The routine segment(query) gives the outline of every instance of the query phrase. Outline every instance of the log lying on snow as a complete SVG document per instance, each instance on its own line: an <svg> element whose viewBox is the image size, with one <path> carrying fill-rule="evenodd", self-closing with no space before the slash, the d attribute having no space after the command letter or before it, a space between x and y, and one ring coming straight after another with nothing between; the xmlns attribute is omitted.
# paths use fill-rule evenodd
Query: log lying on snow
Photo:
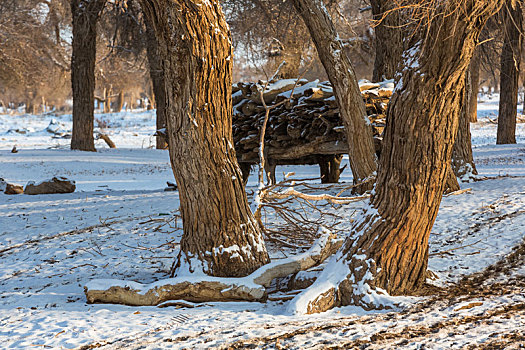
<svg viewBox="0 0 525 350"><path fill-rule="evenodd" d="M141 284L136 282L110 279L93 280L85 286L84 290L88 303L107 303L122 304L134 306L155 306L169 300L184 300L192 302L217 301L264 301L266 297L266 289L273 279L287 276L320 264L340 248L343 241L330 232L325 230L308 251L293 257L276 261L261 267L250 275L242 278L225 278L206 276L195 276L191 275L167 279L148 284Z"/></svg>

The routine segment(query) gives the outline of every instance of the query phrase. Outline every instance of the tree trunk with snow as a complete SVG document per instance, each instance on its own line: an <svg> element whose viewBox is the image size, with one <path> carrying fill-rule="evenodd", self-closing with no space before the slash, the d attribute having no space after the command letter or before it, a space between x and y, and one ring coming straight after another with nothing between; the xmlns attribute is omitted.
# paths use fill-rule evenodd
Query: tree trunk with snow
<svg viewBox="0 0 525 350"><path fill-rule="evenodd" d="M294 6L303 19L309 31L317 49L318 54L333 87L336 98L344 125L348 142L350 166L354 177L354 182L360 182L373 174L377 168L372 131L366 113L365 107L356 78L353 67L341 43L332 21L321 0L293 0Z"/></svg>
<svg viewBox="0 0 525 350"><path fill-rule="evenodd" d="M73 98L73 123L71 143L71 149L75 149L85 151L95 151L93 131L94 127L94 99L95 79L96 41L97 37L96 30L96 25L101 12L103 10L106 0L71 0L72 24L72 29L73 33L72 42L71 75Z"/></svg>
<svg viewBox="0 0 525 350"><path fill-rule="evenodd" d="M504 21L504 42L501 54L500 85L501 86L499 108L497 136L497 144L516 144L515 132L516 128L518 89L518 84L522 46L523 15L522 10L522 1L510 0L506 0L504 9L502 9Z"/></svg>
<svg viewBox="0 0 525 350"><path fill-rule="evenodd" d="M146 31L147 41L146 45L150 76L153 93L155 98L156 112L156 129L159 130L167 127L165 110L166 106L166 101L164 83L164 76L160 59L158 55L158 46L154 31L151 25L146 17ZM168 146L167 141L164 135L168 132L157 135L156 138L156 149L166 149Z"/></svg>
<svg viewBox="0 0 525 350"><path fill-rule="evenodd" d="M390 0L371 0L370 2L372 9L373 19L375 22L374 26L375 36L375 56L373 74L373 81L377 82L387 79L393 79L396 72L397 66L401 60L401 56L403 52L403 36L399 18L399 11L395 11L396 3Z"/></svg>
<svg viewBox="0 0 525 350"><path fill-rule="evenodd" d="M179 269L193 271L202 269L204 273L215 276L245 276L269 261L262 235L249 207L244 189L241 172L237 162L232 137L232 103L231 98L232 76L232 50L229 30L218 0L141 0L144 12L154 29L158 45L158 53L163 69L170 158L179 190L184 232L181 242L181 252L178 262Z"/></svg>
<svg viewBox="0 0 525 350"><path fill-rule="evenodd" d="M362 217L354 226L338 256L329 264L313 286L294 301L296 308L309 313L323 311L336 306L354 304L369 308L383 307L386 301L382 295L385 291L392 295L410 294L425 282L428 259L428 238L439 208L457 129L466 71L481 29L488 17L499 9L504 0L451 0L441 2L420 18L433 18L426 29L412 35L410 49L405 54L404 70L401 79L389 105L387 123L376 184L376 191Z"/></svg>

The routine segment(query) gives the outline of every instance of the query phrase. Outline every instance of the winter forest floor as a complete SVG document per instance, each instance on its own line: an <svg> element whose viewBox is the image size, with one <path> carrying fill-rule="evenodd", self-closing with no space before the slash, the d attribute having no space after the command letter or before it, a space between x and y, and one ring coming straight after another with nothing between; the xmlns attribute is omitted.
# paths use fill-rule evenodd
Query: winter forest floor
<svg viewBox="0 0 525 350"><path fill-rule="evenodd" d="M60 195L0 195L0 348L17 349L47 348L66 349L83 348L124 349L204 348L339 349L366 348L447 349L451 348L482 349L525 348L525 124L517 124L518 145L495 146L497 99L486 99L479 104L479 122L472 125L474 154L481 181L462 183L463 194L444 197L430 239L429 269L436 275L427 281L435 287L428 296L413 297L405 310L367 311L354 307L339 308L319 315L293 315L287 310L288 300L297 292L277 293L265 303L234 302L193 304L188 307L132 307L117 305L87 305L82 286L94 278L115 278L147 283L164 278L178 252L182 223L177 214L178 192L164 192L165 183L173 179L167 151L153 150L154 112L142 112L96 115L119 149L108 149L102 140L97 141L98 153L69 151L69 140L59 136L71 128L71 116L0 115L0 178L23 185L29 180L38 181L61 175L76 181L77 192ZM364 202L340 206L319 206L332 215L331 229L345 235ZM297 179L319 177L317 166L287 166L277 168L278 174L294 170ZM353 179L347 170L340 185L317 185L300 190L321 193L336 193ZM273 260L299 253L302 247L291 249L267 240ZM266 224L281 233L286 231L281 218L269 210L264 217ZM253 173L247 190L250 195L257 186ZM291 232L295 245L305 246ZM312 211L296 203L293 209ZM19 153L9 153L16 143Z"/></svg>

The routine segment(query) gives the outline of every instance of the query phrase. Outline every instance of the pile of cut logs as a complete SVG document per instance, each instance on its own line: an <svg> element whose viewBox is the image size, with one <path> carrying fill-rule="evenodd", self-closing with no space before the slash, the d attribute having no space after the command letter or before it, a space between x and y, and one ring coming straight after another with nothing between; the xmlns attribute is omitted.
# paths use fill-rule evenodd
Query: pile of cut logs
<svg viewBox="0 0 525 350"><path fill-rule="evenodd" d="M233 86L233 135L237 157L245 178L249 175L250 166L259 162L259 150L260 130L265 118L265 108L262 100L271 109L265 134L265 157L267 165L266 170L270 177L274 176L275 165L294 164L320 164L321 174L327 180L331 175L327 173L323 175L323 163L330 163L335 158L342 159L342 154L347 152L347 143L343 125L332 88L329 82L287 79L273 82L267 85L252 83L238 83ZM366 107L367 114L372 126L377 150L379 150L380 142L385 124L386 107L394 87L392 80L374 84L363 79L359 84ZM331 177L331 182L337 182L338 178ZM261 96L260 88L264 88L264 92Z"/></svg>

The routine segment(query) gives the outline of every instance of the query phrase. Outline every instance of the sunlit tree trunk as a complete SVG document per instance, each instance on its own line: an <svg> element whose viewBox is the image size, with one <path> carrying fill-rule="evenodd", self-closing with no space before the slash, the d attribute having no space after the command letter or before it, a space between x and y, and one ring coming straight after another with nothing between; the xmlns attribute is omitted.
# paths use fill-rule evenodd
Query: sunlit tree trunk
<svg viewBox="0 0 525 350"><path fill-rule="evenodd" d="M354 182L359 182L369 177L375 173L377 166L372 131L367 117L365 108L353 67L340 41L333 23L321 0L293 0L294 5L306 24L316 47L320 59L326 71L334 91L344 125L349 148L349 155L350 165L354 178Z"/></svg>
<svg viewBox="0 0 525 350"><path fill-rule="evenodd" d="M94 99L95 79L96 41L97 37L96 26L99 17L104 7L106 0L71 0L72 24L72 29L73 33L72 42L71 75L73 98L73 123L71 143L71 149L75 149L85 151L95 151L93 134L94 124Z"/></svg>
<svg viewBox="0 0 525 350"><path fill-rule="evenodd" d="M174 174L179 190L184 233L181 242L181 252L178 262L179 270L201 270L212 276L242 276L248 274L269 261L261 233L248 205L240 169L237 163L232 136L232 106L231 97L232 75L232 50L229 30L218 0L141 0L143 11L154 29L158 44L158 51L163 69L170 157Z"/></svg>
<svg viewBox="0 0 525 350"><path fill-rule="evenodd" d="M361 219L353 227L340 253L327 267L310 290L296 300L296 305L302 305L305 312L317 312L341 305L356 304L368 308L382 308L382 302L373 296L386 292L392 295L410 294L425 282L428 259L428 238L438 212L457 130L464 85L464 77L481 29L488 17L499 9L503 0L451 0L437 3L428 15L421 14L421 18L433 18L425 29L412 35L408 51L404 57L402 77L390 102L375 191Z"/></svg>

